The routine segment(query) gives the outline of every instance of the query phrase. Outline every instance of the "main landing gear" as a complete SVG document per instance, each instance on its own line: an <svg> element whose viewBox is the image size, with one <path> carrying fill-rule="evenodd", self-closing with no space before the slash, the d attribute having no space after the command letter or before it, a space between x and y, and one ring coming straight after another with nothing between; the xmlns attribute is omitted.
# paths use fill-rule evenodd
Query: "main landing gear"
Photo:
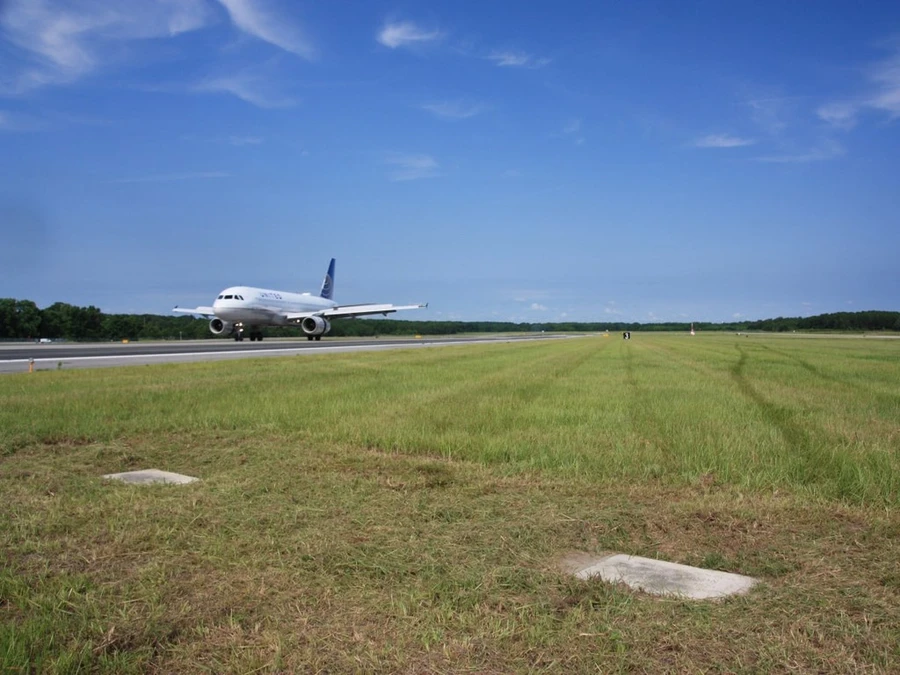
<svg viewBox="0 0 900 675"><path fill-rule="evenodd" d="M262 331L258 330L250 330L249 335L250 341L263 341L263 335ZM244 337L244 332L243 327L236 326L234 330L234 340L237 342L243 341Z"/></svg>
<svg viewBox="0 0 900 675"><path fill-rule="evenodd" d="M317 336L309 335L307 337L309 341L316 340L318 341L321 340L321 335L315 335Z"/></svg>

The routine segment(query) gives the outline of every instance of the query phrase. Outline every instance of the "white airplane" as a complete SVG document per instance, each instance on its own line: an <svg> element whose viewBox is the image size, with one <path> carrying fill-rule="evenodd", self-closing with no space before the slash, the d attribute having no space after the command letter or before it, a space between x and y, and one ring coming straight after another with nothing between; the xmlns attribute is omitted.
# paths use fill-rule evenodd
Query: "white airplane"
<svg viewBox="0 0 900 675"><path fill-rule="evenodd" d="M264 326L299 326L310 340L318 340L330 331L332 319L391 313L402 310L425 308L427 304L409 305L375 304L339 305L333 301L335 261L332 257L319 296L241 286L227 288L219 294L211 307L181 308L176 306L172 312L196 315L210 319L209 329L214 335L231 334L236 341L242 341L244 330L249 329L250 340L263 341L263 334L260 328Z"/></svg>

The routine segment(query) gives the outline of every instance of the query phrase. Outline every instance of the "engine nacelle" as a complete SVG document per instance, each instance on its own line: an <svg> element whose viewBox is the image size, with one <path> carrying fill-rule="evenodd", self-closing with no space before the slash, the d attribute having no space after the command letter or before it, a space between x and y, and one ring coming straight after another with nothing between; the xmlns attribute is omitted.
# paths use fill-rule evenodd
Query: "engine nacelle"
<svg viewBox="0 0 900 675"><path fill-rule="evenodd" d="M220 335L224 333L231 333L233 330L233 324L223 321L218 318L213 318L209 324L209 328L212 333L216 335Z"/></svg>
<svg viewBox="0 0 900 675"><path fill-rule="evenodd" d="M300 325L305 334L312 336L320 336L328 333L331 327L329 321L319 316L309 316L302 320Z"/></svg>

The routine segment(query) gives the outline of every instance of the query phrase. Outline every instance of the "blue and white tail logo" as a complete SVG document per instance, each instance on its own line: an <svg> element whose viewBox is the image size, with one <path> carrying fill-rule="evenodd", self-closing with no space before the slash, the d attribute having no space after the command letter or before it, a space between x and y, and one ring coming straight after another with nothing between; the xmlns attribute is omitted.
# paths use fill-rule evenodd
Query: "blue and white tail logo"
<svg viewBox="0 0 900 675"><path fill-rule="evenodd" d="M332 257L328 269L323 281L320 296L329 300L333 299L335 264L335 259Z"/></svg>

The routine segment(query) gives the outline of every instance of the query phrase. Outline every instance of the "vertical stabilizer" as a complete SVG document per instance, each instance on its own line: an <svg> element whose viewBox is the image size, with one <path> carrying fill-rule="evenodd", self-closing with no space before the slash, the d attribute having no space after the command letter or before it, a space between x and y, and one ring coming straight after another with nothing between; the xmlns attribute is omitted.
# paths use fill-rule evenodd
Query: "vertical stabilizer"
<svg viewBox="0 0 900 675"><path fill-rule="evenodd" d="M329 265L328 270L323 280L320 296L333 301L335 265L335 259L332 258Z"/></svg>

